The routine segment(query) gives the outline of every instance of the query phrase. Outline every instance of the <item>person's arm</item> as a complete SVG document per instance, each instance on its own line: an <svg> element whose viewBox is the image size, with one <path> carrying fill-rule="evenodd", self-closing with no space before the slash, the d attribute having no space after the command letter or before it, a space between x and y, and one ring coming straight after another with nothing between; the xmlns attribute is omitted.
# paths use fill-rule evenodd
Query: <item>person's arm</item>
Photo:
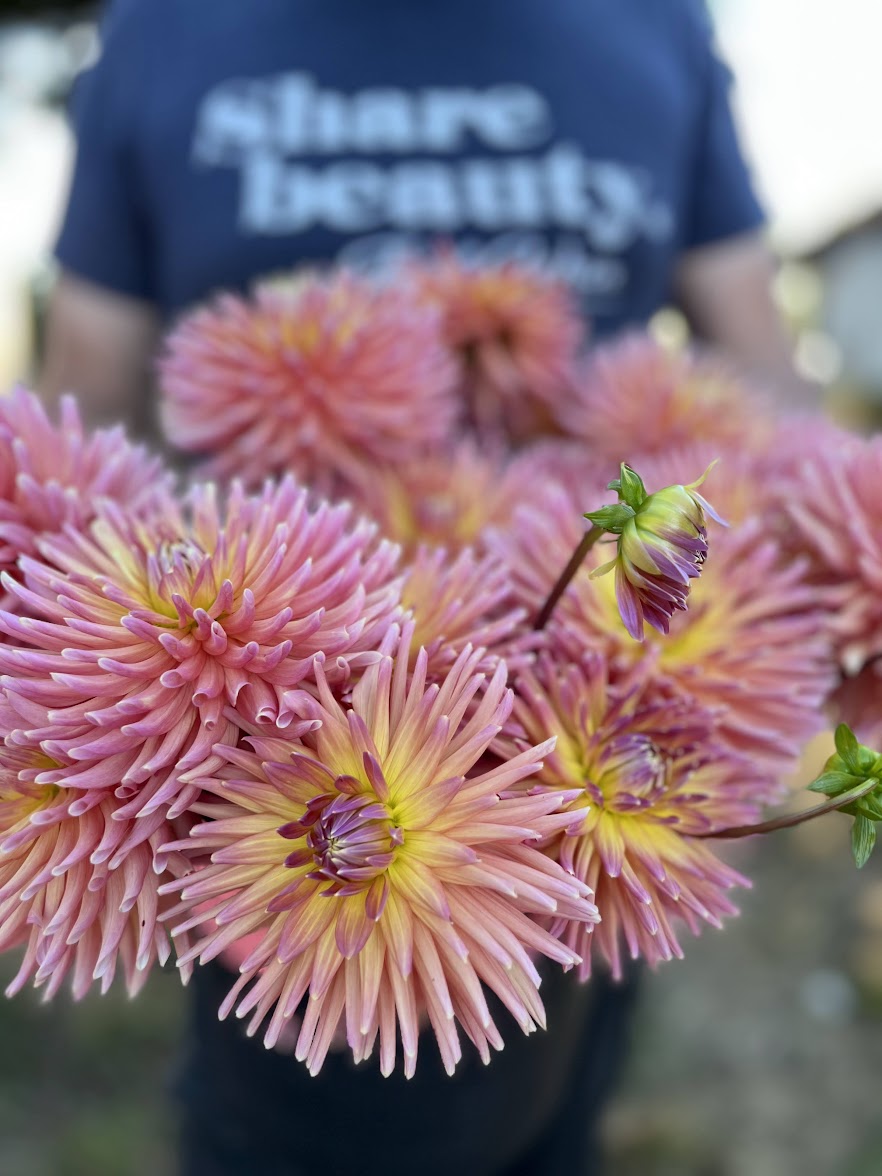
<svg viewBox="0 0 882 1176"><path fill-rule="evenodd" d="M681 257L674 279L675 296L697 338L717 347L761 383L769 386L778 402L787 407L819 407L820 391L799 376L793 365L793 346L772 295L775 261L761 233L754 231L690 250Z"/></svg>
<svg viewBox="0 0 882 1176"><path fill-rule="evenodd" d="M712 28L704 0L684 0L684 12L690 17L692 55L686 67L697 81L695 131L689 187L690 196L682 228L680 257L673 276L672 294L696 336L725 354L764 385L785 406L813 407L819 403L818 392L800 378L792 362L792 346L771 292L776 263L764 237L765 218L742 153L730 105L731 74L715 51Z"/></svg>
<svg viewBox="0 0 882 1176"><path fill-rule="evenodd" d="M151 206L139 166L139 104L150 91L145 59L147 38L144 23L151 18L151 0L119 0L108 4L102 28L103 51L95 65L77 81L71 107L77 142L76 158L67 205L55 251L61 274L50 298L45 348L38 385L49 402L65 392L76 393L88 425L102 425L120 420L141 437L152 435L152 361L158 334L157 298L154 280L155 238Z"/></svg>
<svg viewBox="0 0 882 1176"><path fill-rule="evenodd" d="M149 303L115 292L63 271L50 295L45 350L37 389L47 402L53 405L63 393L75 393L86 425L94 427L122 422L133 436L153 437L155 426L150 409L152 398L152 368L159 332L158 316Z"/></svg>

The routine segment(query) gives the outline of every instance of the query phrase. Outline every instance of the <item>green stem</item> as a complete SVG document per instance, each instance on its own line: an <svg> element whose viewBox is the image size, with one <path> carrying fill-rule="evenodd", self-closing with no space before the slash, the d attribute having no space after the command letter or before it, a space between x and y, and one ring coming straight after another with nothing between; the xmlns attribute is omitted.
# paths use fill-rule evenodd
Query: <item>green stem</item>
<svg viewBox="0 0 882 1176"><path fill-rule="evenodd" d="M566 566L553 587L538 613L533 626L534 630L541 630L545 628L557 603L572 580L590 550L598 540L605 532L604 528L592 524L591 528L586 532L573 552Z"/></svg>
<svg viewBox="0 0 882 1176"><path fill-rule="evenodd" d="M697 838L712 839L712 838L733 839L773 832L783 829L797 826L830 812L838 810L867 794L879 785L879 780L875 776L845 793L809 810L751 825L738 826L710 833L700 833L691 835Z"/></svg>

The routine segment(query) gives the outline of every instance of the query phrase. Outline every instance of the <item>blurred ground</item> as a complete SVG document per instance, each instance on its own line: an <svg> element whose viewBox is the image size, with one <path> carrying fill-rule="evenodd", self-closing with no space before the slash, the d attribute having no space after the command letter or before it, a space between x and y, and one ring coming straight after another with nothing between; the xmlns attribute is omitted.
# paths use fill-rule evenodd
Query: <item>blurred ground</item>
<svg viewBox="0 0 882 1176"><path fill-rule="evenodd" d="M687 944L687 959L646 978L628 1077L608 1118L609 1176L878 1176L882 1171L882 856L857 873L849 860L847 819L837 818L769 840L758 850L742 846L737 862L756 882L743 899L743 916L726 930ZM183 1009L176 977L158 974L134 1004L119 993L88 1000L76 1010L65 999L45 1008L29 993L0 1005L0 1173L4 1176L169 1176L173 1172L171 1112L167 1094Z"/></svg>
<svg viewBox="0 0 882 1176"><path fill-rule="evenodd" d="M860 875L850 862L847 819L837 817L767 841L759 850L739 850L738 863L756 884L742 899L742 918L722 934L712 932L686 946L687 958L647 978L628 1076L607 1123L611 1176L878 1176L882 1171L882 859L873 859Z"/></svg>

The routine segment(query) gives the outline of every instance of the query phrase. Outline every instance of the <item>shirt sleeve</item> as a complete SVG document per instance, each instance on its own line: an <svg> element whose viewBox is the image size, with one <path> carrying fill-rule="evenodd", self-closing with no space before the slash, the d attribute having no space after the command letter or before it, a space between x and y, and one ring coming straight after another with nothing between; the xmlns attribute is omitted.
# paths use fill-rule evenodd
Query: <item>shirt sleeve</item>
<svg viewBox="0 0 882 1176"><path fill-rule="evenodd" d="M102 30L102 50L98 63L76 81L71 108L77 145L72 180L55 255L64 269L113 291L145 300L154 300L154 284L151 278L149 221L139 197L135 161L133 97L138 88L144 49L134 34L132 0L119 0L109 8Z"/></svg>
<svg viewBox="0 0 882 1176"><path fill-rule="evenodd" d="M730 103L732 74L715 50L711 23L704 4L700 0L694 6L694 25L701 91L694 157L694 171L683 242L684 250L717 242L760 227L765 223L765 215L758 199L738 140Z"/></svg>

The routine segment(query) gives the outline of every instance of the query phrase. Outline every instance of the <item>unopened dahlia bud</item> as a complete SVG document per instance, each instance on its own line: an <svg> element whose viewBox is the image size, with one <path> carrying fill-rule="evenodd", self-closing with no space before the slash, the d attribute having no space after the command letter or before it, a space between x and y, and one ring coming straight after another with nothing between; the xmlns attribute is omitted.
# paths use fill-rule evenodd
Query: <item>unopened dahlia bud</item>
<svg viewBox="0 0 882 1176"><path fill-rule="evenodd" d="M675 610L685 610L690 580L699 575L708 550L705 513L720 523L724 522L697 490L707 473L689 485L671 485L649 495L638 474L623 462L620 477L608 485L619 494L619 502L584 515L596 526L618 536L616 557L594 571L595 577L615 569L617 603L626 629L636 640L642 640L644 621L663 633L668 633L670 620Z"/></svg>

